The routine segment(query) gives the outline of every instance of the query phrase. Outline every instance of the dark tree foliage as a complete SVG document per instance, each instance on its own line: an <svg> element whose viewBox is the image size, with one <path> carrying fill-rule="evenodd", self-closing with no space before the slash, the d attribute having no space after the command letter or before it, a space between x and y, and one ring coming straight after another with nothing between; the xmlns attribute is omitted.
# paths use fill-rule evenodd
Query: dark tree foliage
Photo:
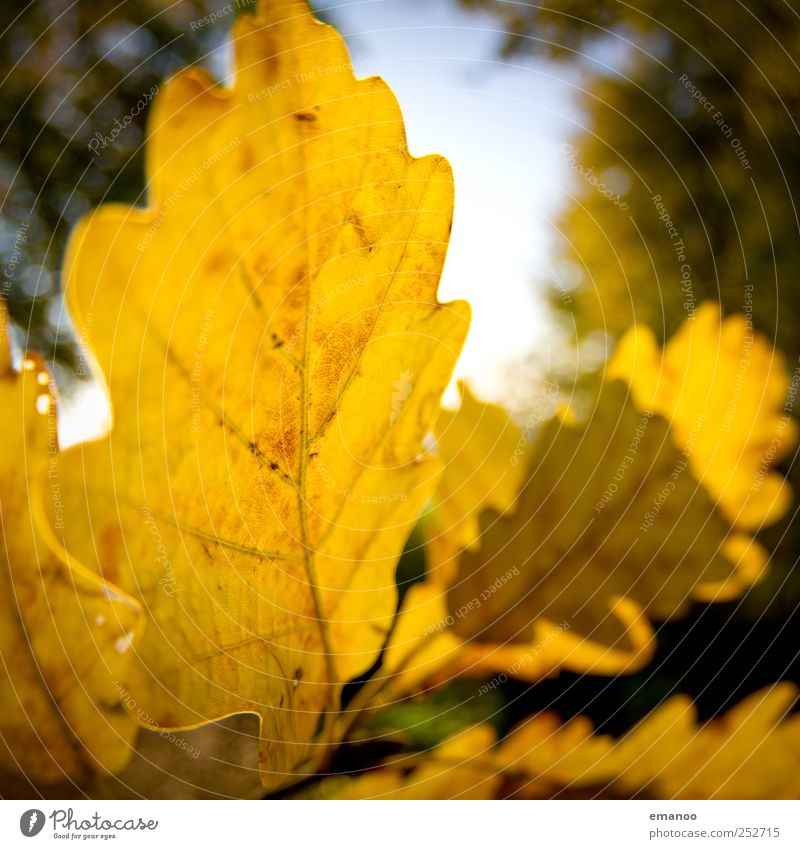
<svg viewBox="0 0 800 849"><path fill-rule="evenodd" d="M143 145L147 108L158 85L170 74L187 65L201 61L213 64L213 51L222 45L229 24L192 27L214 4L208 0L183 0L179 3L138 0L117 3L112 0L36 0L30 3L0 3L0 66L2 70L2 97L0 101L0 260L2 264L2 294L21 333L23 344L68 363L74 355L59 296L59 269L69 229L82 214L105 200L144 204Z"/></svg>

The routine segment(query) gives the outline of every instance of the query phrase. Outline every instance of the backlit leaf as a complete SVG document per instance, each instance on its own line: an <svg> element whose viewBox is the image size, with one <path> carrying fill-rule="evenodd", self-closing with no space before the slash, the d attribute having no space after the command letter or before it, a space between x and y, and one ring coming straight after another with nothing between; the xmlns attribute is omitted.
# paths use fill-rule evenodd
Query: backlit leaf
<svg viewBox="0 0 800 849"><path fill-rule="evenodd" d="M56 409L48 377L36 360L27 359L21 375L11 369L5 338L0 339L0 443L0 611L0 762L5 770L18 770L34 781L85 780L91 772L120 769L129 760L137 728L119 704L127 697L120 685L141 619L138 604L95 576L74 559L62 557L60 536L69 520L62 512L62 482L56 471ZM55 507L58 520L52 533L38 515L45 500ZM4 311L0 303L0 331L4 329Z"/></svg>
<svg viewBox="0 0 800 849"><path fill-rule="evenodd" d="M479 513L489 507L500 513L509 510L516 499L525 469L524 456L520 431L505 410L498 405L481 403L472 393L467 385L462 383L460 404L456 410L442 409L434 429L438 451L446 464L432 504L423 521L429 549L435 549L434 561L446 562L448 554L464 548L476 548L479 544Z"/></svg>
<svg viewBox="0 0 800 849"><path fill-rule="evenodd" d="M533 682L560 668L608 675L640 667L651 658L655 643L649 619L664 620L684 614L693 600L708 602L734 600L764 575L769 555L734 514L733 502L747 503L751 519L764 523L777 517L775 505L789 496L789 490L769 465L795 442L795 422L781 411L790 383L781 359L758 334L742 349L739 317L720 322L718 311L704 305L693 322L668 343L664 370L652 362L656 353L650 332L642 330L622 341L590 417L584 422L560 415L540 427L532 451L526 453L525 477L515 505L482 512L478 537L472 531L469 545L428 544L428 579L409 590L383 661L383 698L392 698L460 672L488 676L507 674ZM479 469L492 467L499 481L514 454L501 458L491 453L507 426L507 418L494 433L473 426L469 450L440 439L445 462L451 462L450 450L470 455ZM490 408L469 397L464 420L488 422ZM730 410L730 428L718 428L724 410ZM679 391L680 379L691 372L688 392ZM741 411L745 405L757 412L751 421ZM735 380L744 361L745 383ZM659 404L644 396L658 389ZM715 370L701 366L715 356ZM478 507L486 503L476 492Z"/></svg>
<svg viewBox="0 0 800 849"><path fill-rule="evenodd" d="M199 69L183 72L164 85L153 104L147 152L148 208L102 207L79 225L68 246L64 278L68 300L82 327L91 326L91 343L109 383L116 421L109 439L65 456L76 502L89 504L85 527L68 536L71 552L97 546L99 566L144 603L149 622L126 683L151 728L180 728L245 711L261 718L261 767L266 785L277 785L314 766L325 754L342 684L370 667L384 642L397 603L393 572L404 542L436 483L441 464L421 451L469 324L466 303L438 304L435 294L451 227L453 188L450 167L440 155L416 159L408 154L401 114L393 94L381 79L355 80L340 35L313 19L305 2L261 2L256 17L238 17L232 32L236 71L233 88L221 88Z"/></svg>
<svg viewBox="0 0 800 849"><path fill-rule="evenodd" d="M672 439L688 456L693 474L706 485L728 522L745 530L755 530L780 518L788 509L792 496L788 482L772 468L797 443L797 426L790 413L789 382L783 357L762 334L756 333L745 315L735 314L721 320L718 304L704 303L659 352L653 333L646 327L633 328L621 341L609 365L609 374L629 381L637 407L657 413L670 421Z"/></svg>

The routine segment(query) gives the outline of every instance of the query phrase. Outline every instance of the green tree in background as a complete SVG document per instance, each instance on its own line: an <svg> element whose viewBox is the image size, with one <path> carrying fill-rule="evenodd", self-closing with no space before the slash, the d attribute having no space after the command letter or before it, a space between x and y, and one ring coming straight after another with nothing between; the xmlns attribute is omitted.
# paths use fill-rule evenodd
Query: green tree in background
<svg viewBox="0 0 800 849"><path fill-rule="evenodd" d="M213 67L215 54L226 38L229 20L209 27L195 25L215 4L209 0L188 0L175 4L146 0L132 2L39 0L26 4L5 3L0 6L0 64L3 69L0 108L0 244L2 295L18 328L22 344L60 362L74 365L73 340L60 303L58 274L69 229L83 213L107 200L144 204L143 143L148 104L162 79L187 64L201 61Z"/></svg>

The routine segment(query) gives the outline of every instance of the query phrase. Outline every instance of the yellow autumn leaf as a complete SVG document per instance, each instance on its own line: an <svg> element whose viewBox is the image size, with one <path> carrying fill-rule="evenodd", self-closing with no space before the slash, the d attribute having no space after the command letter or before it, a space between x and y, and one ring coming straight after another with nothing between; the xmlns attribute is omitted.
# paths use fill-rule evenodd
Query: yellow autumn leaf
<svg viewBox="0 0 800 849"><path fill-rule="evenodd" d="M497 741L493 730L485 725L473 726L428 751L391 758L375 769L355 779L339 778L324 780L313 795L329 798L520 798L537 799L560 798L743 799L794 799L800 794L800 716L787 714L797 697L797 688L786 681L747 697L721 717L699 724L695 707L685 695L667 700L620 739L594 733L591 722L583 715L563 724L551 713L534 714Z"/></svg>
<svg viewBox="0 0 800 849"><path fill-rule="evenodd" d="M381 701L459 673L488 676L501 673L533 682L560 668L610 675L640 667L650 659L656 642L648 617L663 620L683 614L693 599L706 602L734 600L765 574L767 552L720 508L727 496L704 471L716 464L706 398L713 394L718 406L733 386L700 366L685 343L686 327L667 345L673 375L692 367L691 395L681 396L680 415L666 420L666 401L656 411L640 397L654 373L637 369L632 400L624 382L612 378L603 386L589 421L558 417L542 426L527 462L526 477L515 506L483 511L479 536L468 545L429 543L427 580L409 590L384 658ZM747 394L766 398L752 428L736 418L736 430L718 437L730 464L739 457L745 468L730 477L739 481L750 473L766 434L779 434L783 451L794 441L794 422L779 411L790 385L779 355L773 354L761 337L755 337L747 379ZM478 465L505 433L507 418L498 424L496 433L468 425L491 417L478 401L470 399L460 442L439 441L445 464L470 435L474 441L467 452ZM731 318L720 329L718 314L705 307L698 312L701 341L729 335L739 319ZM742 357L730 340L720 347L718 372L732 376ZM615 355L610 376L622 376L622 364L631 362L631 336ZM769 489L789 493L775 473L768 473ZM493 456L495 472L502 479L504 458ZM768 522L776 514L769 505L759 521Z"/></svg>
<svg viewBox="0 0 800 849"><path fill-rule="evenodd" d="M619 740L591 735L591 727L586 725L554 762L557 782L549 780L545 789L551 795L559 789L588 788L626 798L637 796L662 799L798 798L800 787L800 717L786 714L798 697L795 685L785 682L750 695L722 716L699 725L696 708L687 696L675 696L661 705ZM497 762L501 771L516 770L546 777L539 749L549 750L562 732L537 727L538 717L510 733L498 749ZM521 785L518 795L531 795L534 784Z"/></svg>
<svg viewBox="0 0 800 849"><path fill-rule="evenodd" d="M658 416L643 415L628 402L626 388L617 380L603 387L589 421L574 427L552 420L542 430L530 460L529 473L512 516L483 515L480 549L458 554L458 577L448 593L448 608L455 617L455 630L465 637L486 642L530 642L531 626L540 618L615 650L628 648L629 629L620 614L618 599L627 597L654 618L663 620L685 612L694 593L712 584L730 586L741 560L750 568L751 559L765 565L754 541L733 562L728 556L729 525L715 510L713 502L689 472L684 455L671 443L668 424ZM511 567L517 572L506 580L497 581Z"/></svg>
<svg viewBox="0 0 800 849"><path fill-rule="evenodd" d="M119 703L126 697L120 684L141 619L139 606L116 588L98 578L72 558L64 558L59 537L69 520L62 512L62 484L54 464L57 446L55 405L47 375L37 362L29 358L21 375L13 372L4 338L0 340L0 439L4 448L0 456L0 655L0 762L5 770L18 771L33 781L85 780L96 771L121 769L131 756L137 727L126 715ZM55 507L59 519L52 533L38 515L45 500ZM0 333L5 329L3 306L0 302Z"/></svg>
<svg viewBox="0 0 800 849"><path fill-rule="evenodd" d="M790 385L783 357L762 334L756 333L745 315L737 314L721 319L719 305L707 302L699 307L693 319L686 321L660 352L652 331L645 327L634 328L621 340L609 364L609 376L627 380L638 408L658 413L670 422L673 441L689 458L692 472L707 488L730 524L750 532L771 523L785 514L793 498L788 482L771 467L788 454L797 441L797 426L786 407Z"/></svg>
<svg viewBox="0 0 800 849"><path fill-rule="evenodd" d="M382 699L390 698L393 693L411 692L431 674L450 664L463 661L468 646L448 627L445 589L453 579L452 565L459 550L479 545L479 514L489 507L502 514L513 507L525 470L525 445L521 440L521 432L503 407L479 401L463 381L459 384L460 402L456 410L442 409L434 428L438 452L444 461L444 469L430 507L422 518L428 566L426 580L409 587L382 660L381 668L372 685L375 690L382 690Z"/></svg>
<svg viewBox="0 0 800 849"><path fill-rule="evenodd" d="M611 599L610 610L624 630L624 647L612 647L569 632L569 627L540 617L532 622L526 638L515 641L498 641L491 638L468 639L459 633L455 623L469 612L453 611L448 607L447 588L432 580L426 580L411 587L403 600L396 624L385 650L380 668L362 694L367 706L372 709L425 687L442 683L457 675L491 678L495 685L509 676L534 683L563 668L609 675L646 664L653 654L655 642L653 630L640 607L628 598Z"/></svg>
<svg viewBox="0 0 800 849"><path fill-rule="evenodd" d="M476 547L479 542L479 513L488 507L501 514L510 509L518 494L524 472L524 447L521 443L521 433L506 410L496 404L485 404L477 399L466 384L460 383L460 405L454 410L442 409L434 429L438 452L446 463L432 505L423 519L427 546L441 552L434 557L435 562L446 562L446 553Z"/></svg>
<svg viewBox="0 0 800 849"><path fill-rule="evenodd" d="M503 779L497 772L487 769L485 755L495 741L495 733L487 725L477 725L451 737L440 745L420 756L402 755L375 770L355 778L332 778L322 781L306 798L348 799L352 800L365 799L489 799L495 797Z"/></svg>
<svg viewBox="0 0 800 849"><path fill-rule="evenodd" d="M395 564L409 532L435 486L441 463L422 452L469 323L468 305L438 303L436 292L452 221L453 187L450 166L441 156L410 157L400 111L390 88L380 79L355 80L341 36L313 18L305 2L260 2L255 16L238 17L231 33L236 69L233 87L217 86L202 70L187 70L164 84L153 104L147 146L148 208L104 206L81 222L67 245L64 278L68 301L81 327L92 327L91 344L108 382L115 416L109 439L69 453L62 462L76 516L68 529L68 550L87 556L96 549L99 567L143 603L149 620L126 684L147 727L180 729L244 711L261 717L261 770L267 787L313 768L326 754L342 685L371 666L385 640L396 606Z"/></svg>

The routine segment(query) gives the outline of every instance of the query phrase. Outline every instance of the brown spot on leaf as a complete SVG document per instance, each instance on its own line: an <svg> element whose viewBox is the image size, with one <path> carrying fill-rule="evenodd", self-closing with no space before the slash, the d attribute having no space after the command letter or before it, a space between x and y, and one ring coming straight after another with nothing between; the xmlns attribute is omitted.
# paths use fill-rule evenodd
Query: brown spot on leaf
<svg viewBox="0 0 800 849"><path fill-rule="evenodd" d="M281 435L280 446L280 453L282 457L286 459L289 466L293 465L293 461L297 452L298 446L298 428L290 426L287 421L287 425L284 429Z"/></svg>
<svg viewBox="0 0 800 849"><path fill-rule="evenodd" d="M371 251L375 241L375 236L364 225L359 215L355 214L351 214L349 220L357 234L358 238L362 245Z"/></svg>
<svg viewBox="0 0 800 849"><path fill-rule="evenodd" d="M254 166L256 161L254 153L250 146L246 144L242 146L240 156L240 167L243 172L247 172Z"/></svg>
<svg viewBox="0 0 800 849"><path fill-rule="evenodd" d="M205 267L209 276L214 276L225 273L230 269L230 257L229 253L221 252L217 252L210 255L205 263Z"/></svg>

